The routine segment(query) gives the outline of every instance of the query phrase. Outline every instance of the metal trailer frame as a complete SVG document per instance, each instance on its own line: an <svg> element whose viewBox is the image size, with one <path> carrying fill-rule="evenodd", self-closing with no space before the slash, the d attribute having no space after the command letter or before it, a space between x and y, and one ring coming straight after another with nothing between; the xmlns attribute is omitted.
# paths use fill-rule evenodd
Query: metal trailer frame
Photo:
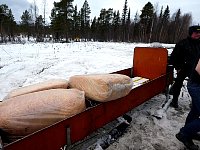
<svg viewBox="0 0 200 150"><path fill-rule="evenodd" d="M150 79L148 82L132 90L127 96L108 102L100 103L93 107L88 107L84 112L63 120L40 130L23 138L11 143L7 144L3 149L8 150L52 150L61 149L64 147L69 147L70 145L82 140L93 132L126 113L134 108L147 101L151 98L160 93L165 92L171 82L172 84L173 76L173 69L169 67L167 63L168 55L167 49L163 48L155 48L135 47L134 52L133 66L134 67L115 72L121 74L128 75L129 77L138 76Z"/></svg>

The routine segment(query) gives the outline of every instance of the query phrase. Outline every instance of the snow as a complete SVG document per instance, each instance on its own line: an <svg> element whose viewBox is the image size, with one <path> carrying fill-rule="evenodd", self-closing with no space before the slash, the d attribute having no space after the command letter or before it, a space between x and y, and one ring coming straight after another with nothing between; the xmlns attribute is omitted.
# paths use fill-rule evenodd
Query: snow
<svg viewBox="0 0 200 150"><path fill-rule="evenodd" d="M151 46L148 44L124 43L84 42L77 42L75 43L42 43L34 44L36 43L20 44L12 44L0 45L0 50L1 54L0 59L0 97L0 101L10 91L17 88L51 79L67 79L71 76L80 74L103 73L107 73L131 67L132 65L134 47L139 46Z"/></svg>
<svg viewBox="0 0 200 150"><path fill-rule="evenodd" d="M154 43L148 44L142 43L138 43L90 42L73 42L71 43L40 43L10 44L0 45L0 101L12 90L17 88L52 79L68 79L71 75L100 73L108 73L132 67L134 47L147 47L151 46L166 47L170 54L175 44L166 44ZM158 119L152 116L154 113L161 108L162 104L166 98L164 94L160 94L129 112L133 119L125 134L121 137L117 141L107 148L109 150L124 150L128 149L137 150L171 150L184 149L184 145L175 138L175 135L184 124L187 115L190 109L189 105L191 100L186 88L187 87L183 87L179 102L181 108L175 109L170 107L164 112L162 112L162 119Z"/></svg>

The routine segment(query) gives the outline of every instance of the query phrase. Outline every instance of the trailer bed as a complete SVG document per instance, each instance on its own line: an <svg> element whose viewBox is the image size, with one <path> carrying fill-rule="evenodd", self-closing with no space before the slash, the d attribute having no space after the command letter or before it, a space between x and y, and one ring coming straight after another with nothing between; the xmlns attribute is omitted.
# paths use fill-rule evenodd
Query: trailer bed
<svg viewBox="0 0 200 150"><path fill-rule="evenodd" d="M48 150L52 150L61 149L82 140L93 132L126 113L134 108L147 101L153 97L165 91L168 86L172 81L173 71L167 64L167 50L164 48L135 48L134 53L133 67L118 71L113 73L123 74L130 77L137 76L141 76L150 80L146 83L133 89L127 96L111 101L102 103L98 103L93 106L89 106L84 112L63 120L27 136L12 143L5 145L4 150L41 150L43 149Z"/></svg>

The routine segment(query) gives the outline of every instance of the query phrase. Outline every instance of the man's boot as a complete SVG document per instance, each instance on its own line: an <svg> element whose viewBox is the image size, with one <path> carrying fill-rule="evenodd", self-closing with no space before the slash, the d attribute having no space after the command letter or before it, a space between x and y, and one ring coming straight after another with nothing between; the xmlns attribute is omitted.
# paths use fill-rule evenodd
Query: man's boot
<svg viewBox="0 0 200 150"><path fill-rule="evenodd" d="M199 146L194 144L192 140L193 139L189 139L185 138L186 137L182 134L184 133L178 132L180 133L176 134L176 138L181 142L190 150L199 150Z"/></svg>

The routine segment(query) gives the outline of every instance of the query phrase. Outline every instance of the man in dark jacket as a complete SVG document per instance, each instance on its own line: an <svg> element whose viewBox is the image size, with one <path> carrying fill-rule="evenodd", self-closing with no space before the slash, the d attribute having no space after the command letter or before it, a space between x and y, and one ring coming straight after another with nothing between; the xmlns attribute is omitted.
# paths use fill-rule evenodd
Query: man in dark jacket
<svg viewBox="0 0 200 150"><path fill-rule="evenodd" d="M185 39L182 40L178 43L176 45L170 57L170 64L172 64L176 70L177 72L177 76L175 79L174 85L172 86L172 90L169 92L172 93L173 97L172 101L170 105L171 106L175 108L178 108L178 98L180 94L181 88L182 88L183 82L188 75L189 78L190 74L190 67L192 63L193 65L193 60L192 60L195 55L197 56L197 55L200 51L199 41L199 37L193 37L192 34L196 32L200 32L200 26L193 26L189 27L189 36Z"/></svg>
<svg viewBox="0 0 200 150"><path fill-rule="evenodd" d="M179 133L177 135L176 133L176 138L180 141L190 150L197 150L199 149L198 145L193 144L193 139L197 139L200 140L200 135L198 134L200 131L200 76L195 69L198 62L200 58L200 26L193 26L189 28L190 37L182 41L182 46L184 45L185 47L180 47L183 48L182 51L183 54L181 54L184 59L183 60L181 59L177 57L175 59L180 59L179 61L183 63L182 67L180 63L180 68L177 69L187 68L186 69L187 75L189 78L189 80L187 84L187 88L192 100L192 104L191 109L186 119L185 125L181 128Z"/></svg>

